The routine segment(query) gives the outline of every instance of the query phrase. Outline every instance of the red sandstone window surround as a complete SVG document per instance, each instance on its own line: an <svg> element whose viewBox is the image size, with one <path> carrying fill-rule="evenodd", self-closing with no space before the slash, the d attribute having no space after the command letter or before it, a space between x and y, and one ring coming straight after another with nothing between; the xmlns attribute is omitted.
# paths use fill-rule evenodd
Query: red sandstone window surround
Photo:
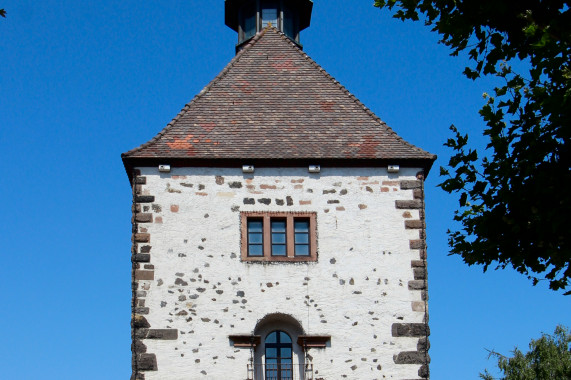
<svg viewBox="0 0 571 380"><path fill-rule="evenodd" d="M241 212L241 257L243 261L257 261L261 262L278 261L284 262L317 261L316 214L307 212Z"/></svg>

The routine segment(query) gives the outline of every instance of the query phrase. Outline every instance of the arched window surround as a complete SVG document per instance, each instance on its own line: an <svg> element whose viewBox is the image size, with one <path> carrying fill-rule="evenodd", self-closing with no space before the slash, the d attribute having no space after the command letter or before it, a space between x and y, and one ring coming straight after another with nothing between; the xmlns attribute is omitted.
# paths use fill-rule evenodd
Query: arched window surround
<svg viewBox="0 0 571 380"><path fill-rule="evenodd" d="M303 348L297 343L298 337L304 335L304 331L301 324L293 317L286 314L277 313L267 315L257 323L254 331L255 335L262 337L260 343L256 348L254 352L254 366L260 370L267 364L267 350L266 341L269 336L276 331L280 331L288 335L291 340L291 347L292 355L291 362L292 366L297 372L293 378L304 378L303 369L305 362L304 352Z"/></svg>

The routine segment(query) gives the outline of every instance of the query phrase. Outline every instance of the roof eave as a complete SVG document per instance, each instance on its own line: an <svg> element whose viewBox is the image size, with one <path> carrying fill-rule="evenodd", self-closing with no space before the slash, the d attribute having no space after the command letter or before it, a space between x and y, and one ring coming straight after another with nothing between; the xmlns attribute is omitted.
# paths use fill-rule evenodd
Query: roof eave
<svg viewBox="0 0 571 380"><path fill-rule="evenodd" d="M134 170L141 167L152 167L160 165L169 165L172 167L220 167L239 168L243 165L252 165L259 168L286 167L301 167L311 165L319 165L322 167L386 167L389 165L398 165L404 168L420 168L427 177L437 156L434 155L424 158L313 158L309 157L305 158L248 158L244 157L228 158L196 158L174 157L130 157L122 153L122 160L131 184L133 180Z"/></svg>

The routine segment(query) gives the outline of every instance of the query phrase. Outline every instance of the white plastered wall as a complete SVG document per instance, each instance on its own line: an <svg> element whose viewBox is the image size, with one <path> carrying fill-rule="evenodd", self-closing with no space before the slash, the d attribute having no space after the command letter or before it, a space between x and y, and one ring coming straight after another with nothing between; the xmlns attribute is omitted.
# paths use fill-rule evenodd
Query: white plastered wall
<svg viewBox="0 0 571 380"><path fill-rule="evenodd" d="M144 339L147 351L156 355L159 371L145 373L146 379L245 379L251 350L233 347L228 335L253 334L258 321L268 314L279 313L290 315L300 323L305 334L332 336L327 348L309 350L317 379L416 379L419 365L396 365L392 357L400 352L417 350L418 338L394 338L391 334L392 323L424 323L425 312L412 310L411 303L422 301L421 292L408 290L407 283L414 278L410 261L419 259L419 251L410 249L409 240L419 239L419 230L404 228L404 220L420 218L418 210L405 210L395 208L395 200L413 200L413 190L400 190L399 180L415 180L418 169L403 168L398 175L390 174L384 168L323 168L320 174L309 174L307 168L257 168L254 174L243 174L239 168L175 168L169 173L159 173L157 168L138 168L146 180L141 193L155 197L154 202L142 205L141 213L153 213L153 223L139 224L139 232L149 233L154 280L139 281L146 289L145 305L150 313L145 316L153 329L178 329L178 340L170 341ZM307 211L317 213L318 261L314 263L247 263L240 260L240 211ZM245 204L244 199L253 199L255 204Z"/></svg>

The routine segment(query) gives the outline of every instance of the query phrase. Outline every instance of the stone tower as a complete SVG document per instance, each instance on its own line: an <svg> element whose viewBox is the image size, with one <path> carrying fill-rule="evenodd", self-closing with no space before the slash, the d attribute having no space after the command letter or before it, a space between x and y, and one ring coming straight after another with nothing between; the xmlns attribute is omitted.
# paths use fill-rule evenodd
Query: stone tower
<svg viewBox="0 0 571 380"><path fill-rule="evenodd" d="M424 379L429 378L427 284L423 183L436 156L406 142L300 49L300 32L310 24L312 1L264 1L226 0L226 24L238 32L237 55L154 139L121 155L133 190L133 279L132 322L133 379L284 379Z"/></svg>

